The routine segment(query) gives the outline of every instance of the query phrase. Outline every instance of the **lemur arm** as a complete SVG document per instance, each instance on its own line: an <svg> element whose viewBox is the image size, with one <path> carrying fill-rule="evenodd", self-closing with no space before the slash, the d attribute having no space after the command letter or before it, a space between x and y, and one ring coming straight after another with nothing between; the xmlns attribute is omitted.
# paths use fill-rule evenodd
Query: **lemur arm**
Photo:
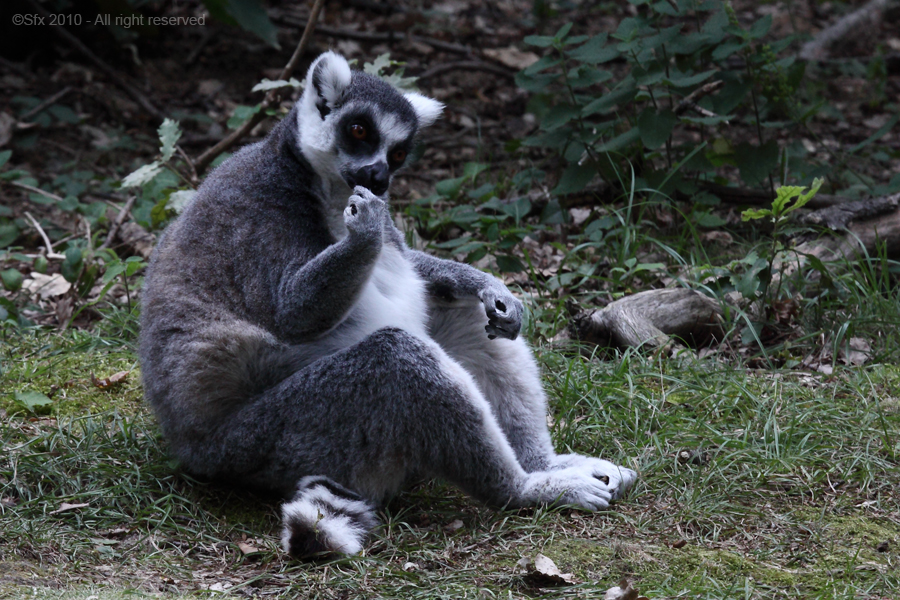
<svg viewBox="0 0 900 600"><path fill-rule="evenodd" d="M287 337L305 340L329 331L345 318L360 296L379 257L383 244L383 231L390 223L385 203L364 189L365 195L352 195L344 215L349 234L306 262L289 266L282 276L276 304L276 324Z"/></svg>
<svg viewBox="0 0 900 600"><path fill-rule="evenodd" d="M429 255L423 252L409 250L409 256L419 275L425 280L429 296L436 301L449 304L468 298L479 299L484 305L488 323L485 328L489 338L501 337L514 340L520 331L524 308L521 302L511 294L505 285L497 278L466 264Z"/></svg>

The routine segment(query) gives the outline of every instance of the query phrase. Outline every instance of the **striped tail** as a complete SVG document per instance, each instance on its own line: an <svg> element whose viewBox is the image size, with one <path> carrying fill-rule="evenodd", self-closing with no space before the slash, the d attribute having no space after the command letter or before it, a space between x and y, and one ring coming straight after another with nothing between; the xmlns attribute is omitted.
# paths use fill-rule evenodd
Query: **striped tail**
<svg viewBox="0 0 900 600"><path fill-rule="evenodd" d="M282 515L284 526L282 537L282 544L285 551L296 558L306 558L315 556L341 554L350 555L359 553L369 532L378 525L374 506L356 494L324 476L308 476L299 481L296 494L292 500L282 505Z"/></svg>

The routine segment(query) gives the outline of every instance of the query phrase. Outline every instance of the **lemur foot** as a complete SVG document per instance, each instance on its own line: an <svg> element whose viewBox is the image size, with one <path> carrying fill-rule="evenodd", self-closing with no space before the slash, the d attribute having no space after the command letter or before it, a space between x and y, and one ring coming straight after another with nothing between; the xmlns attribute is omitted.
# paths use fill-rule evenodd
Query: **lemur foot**
<svg viewBox="0 0 900 600"><path fill-rule="evenodd" d="M559 470L572 468L586 470L594 477L606 482L612 494L612 500L621 499L633 486L637 479L637 474L634 470L614 464L603 459L575 454L556 455L552 468Z"/></svg>
<svg viewBox="0 0 900 600"><path fill-rule="evenodd" d="M612 498L612 492L609 486L600 479L591 475L586 469L578 467L553 471L532 473L528 477L523 495L527 504L572 505L588 510L601 510L607 508Z"/></svg>

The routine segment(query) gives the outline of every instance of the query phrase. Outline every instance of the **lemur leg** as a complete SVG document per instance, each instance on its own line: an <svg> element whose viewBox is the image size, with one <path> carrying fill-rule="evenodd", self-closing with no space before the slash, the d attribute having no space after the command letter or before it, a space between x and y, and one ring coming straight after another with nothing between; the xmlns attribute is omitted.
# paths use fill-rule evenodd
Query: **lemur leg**
<svg viewBox="0 0 900 600"><path fill-rule="evenodd" d="M487 320L481 303L475 300L459 299L450 304L438 303L430 310L429 331L434 339L455 360L471 373L515 451L518 459L527 472L578 467L590 469L594 476L606 478L615 498L621 497L636 481L637 476L634 471L601 459L574 454L556 455L547 425L547 403L538 365L531 350L521 338L510 340L501 338L489 339L483 330Z"/></svg>
<svg viewBox="0 0 900 600"><path fill-rule="evenodd" d="M357 524L340 530L333 537L353 538L358 545L336 542L325 549L351 552L361 544L359 533L366 521L354 517L365 505L379 502L396 491L409 476L420 474L446 478L477 498L493 506L525 506L559 501L593 510L607 507L612 494L607 485L578 468L528 474L520 465L513 450L472 377L432 341L419 339L399 329L382 329L357 344L318 361L293 374L232 415L206 439L195 441L217 459L216 476L288 492L301 480L294 514L285 506L285 520L300 536L319 530L330 513L317 511L310 500L301 511L301 504L313 494L335 514L335 520ZM323 476L340 487L335 490L320 482L310 486L307 476ZM358 500L362 503L343 511L342 505ZM341 488L360 498L340 493Z"/></svg>

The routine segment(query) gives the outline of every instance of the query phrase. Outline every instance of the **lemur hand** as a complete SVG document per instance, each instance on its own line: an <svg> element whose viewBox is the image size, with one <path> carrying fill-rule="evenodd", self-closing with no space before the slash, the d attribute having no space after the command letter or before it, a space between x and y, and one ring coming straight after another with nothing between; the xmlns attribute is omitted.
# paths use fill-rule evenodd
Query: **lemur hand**
<svg viewBox="0 0 900 600"><path fill-rule="evenodd" d="M480 291L478 295L485 307L486 314L489 320L485 328L489 338L494 339L498 337L515 340L521 328L521 323L524 312L523 303L514 297L502 283L496 283Z"/></svg>
<svg viewBox="0 0 900 600"><path fill-rule="evenodd" d="M354 194L348 199L348 205L344 211L345 224L352 235L362 236L380 241L384 228L385 221L388 217L388 209L386 203L375 195L370 190L358 185L354 190Z"/></svg>

